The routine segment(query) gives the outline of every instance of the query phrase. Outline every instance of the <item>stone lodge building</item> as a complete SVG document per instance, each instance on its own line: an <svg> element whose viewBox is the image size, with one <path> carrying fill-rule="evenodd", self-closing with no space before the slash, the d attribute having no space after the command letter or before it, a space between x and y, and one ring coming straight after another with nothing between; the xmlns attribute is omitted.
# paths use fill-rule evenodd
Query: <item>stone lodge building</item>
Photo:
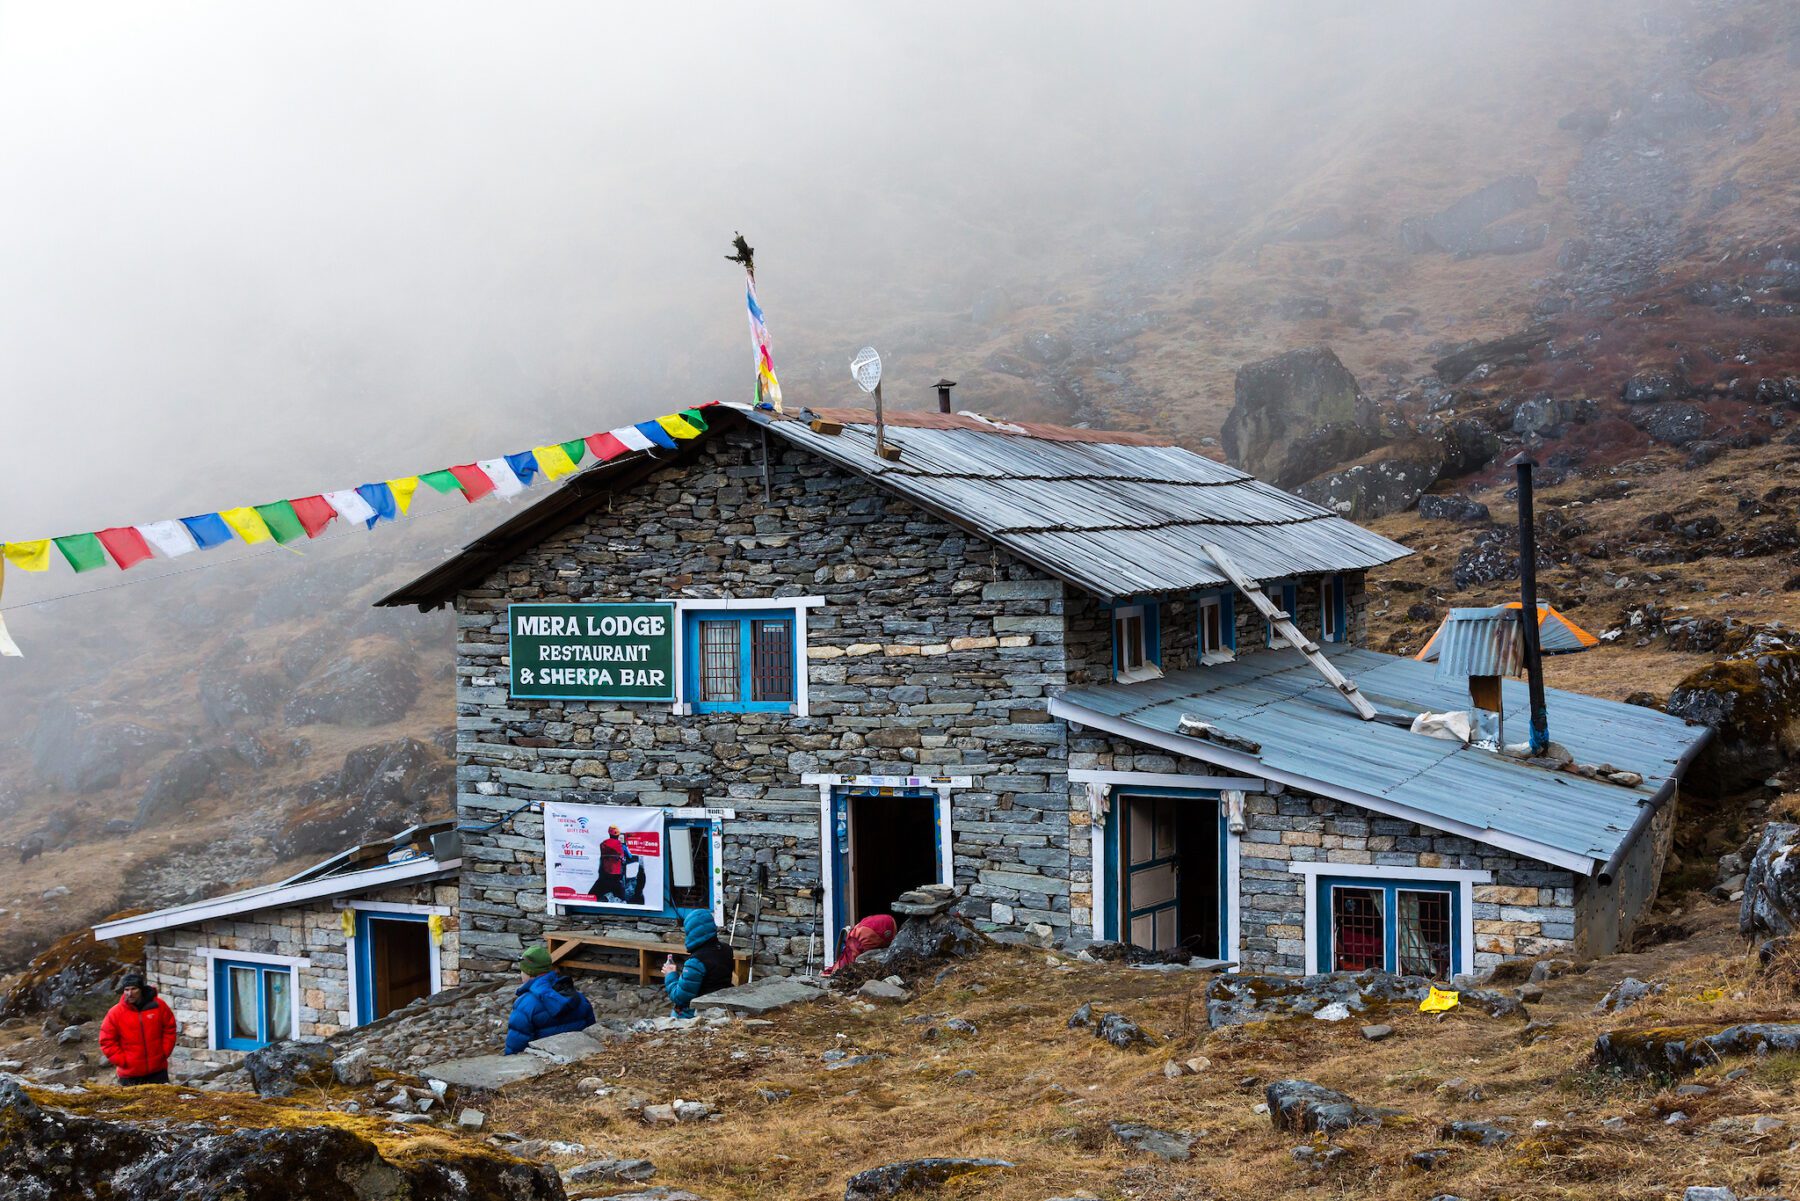
<svg viewBox="0 0 1800 1201"><path fill-rule="evenodd" d="M733 406L706 407L707 432L674 450L639 451L586 469L381 603L457 610L459 967L475 977L508 973L523 947L556 930L668 939L683 908L705 904L765 971L800 972L828 963L843 928L923 882L955 882L972 920L1172 948L1270 970L1382 967L1443 977L1515 955L1604 953L1620 943L1656 885L1669 842L1677 779L1706 733L1662 713L1560 692L1550 694L1551 733L1575 759L1567 771L1409 729L1419 713L1470 709L1468 684L1426 664L1364 650L1364 572L1410 552L1314 505L1158 438L937 413L891 414L882 457L869 414L844 410L780 418ZM1505 709L1523 711L1522 686L1506 683Z"/></svg>

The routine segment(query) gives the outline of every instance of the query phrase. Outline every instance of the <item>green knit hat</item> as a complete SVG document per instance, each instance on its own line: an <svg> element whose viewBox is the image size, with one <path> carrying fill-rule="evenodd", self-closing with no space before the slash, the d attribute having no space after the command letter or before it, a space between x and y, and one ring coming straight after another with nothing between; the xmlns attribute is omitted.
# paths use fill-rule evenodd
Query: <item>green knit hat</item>
<svg viewBox="0 0 1800 1201"><path fill-rule="evenodd" d="M525 975L538 976L552 970L553 965L549 950L544 945L534 945L523 953L518 965Z"/></svg>

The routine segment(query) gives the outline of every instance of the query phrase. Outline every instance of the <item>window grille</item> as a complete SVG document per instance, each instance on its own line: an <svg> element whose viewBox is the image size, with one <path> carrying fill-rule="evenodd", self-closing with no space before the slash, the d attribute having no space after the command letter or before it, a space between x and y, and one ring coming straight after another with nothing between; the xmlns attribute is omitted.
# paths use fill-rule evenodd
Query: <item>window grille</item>
<svg viewBox="0 0 1800 1201"><path fill-rule="evenodd" d="M700 668L701 702L730 702L740 700L740 656L739 623L730 620L700 622L700 641L701 661Z"/></svg>
<svg viewBox="0 0 1800 1201"><path fill-rule="evenodd" d="M1333 970L1356 971L1382 968L1384 955L1383 893L1377 889L1335 887L1331 890L1332 906Z"/></svg>
<svg viewBox="0 0 1800 1201"><path fill-rule="evenodd" d="M1398 923L1397 940L1400 974L1420 975L1439 980L1446 979L1452 974L1451 898L1445 893L1400 890L1397 894Z"/></svg>
<svg viewBox="0 0 1800 1201"><path fill-rule="evenodd" d="M792 622L785 619L759 619L751 623L753 659L752 699L758 701L793 701L794 683Z"/></svg>

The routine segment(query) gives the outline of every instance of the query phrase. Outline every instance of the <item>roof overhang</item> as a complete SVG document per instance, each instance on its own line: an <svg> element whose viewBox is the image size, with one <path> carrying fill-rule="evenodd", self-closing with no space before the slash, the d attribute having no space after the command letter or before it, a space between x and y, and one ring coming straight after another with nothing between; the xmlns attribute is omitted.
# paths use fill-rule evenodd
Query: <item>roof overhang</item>
<svg viewBox="0 0 1800 1201"><path fill-rule="evenodd" d="M97 941L195 925L205 921L327 898L350 895L385 886L452 876L460 870L461 859L439 860L428 855L372 868L291 883L270 885L96 925L92 930Z"/></svg>
<svg viewBox="0 0 1800 1201"><path fill-rule="evenodd" d="M1259 757L1195 738L1159 730L1072 703L1057 695L1049 699L1049 712L1054 717L1218 766L1242 775L1257 777L1446 833L1460 836L1587 876L1593 876L1602 863L1596 859L1494 829L1476 827L1362 791L1264 764Z"/></svg>

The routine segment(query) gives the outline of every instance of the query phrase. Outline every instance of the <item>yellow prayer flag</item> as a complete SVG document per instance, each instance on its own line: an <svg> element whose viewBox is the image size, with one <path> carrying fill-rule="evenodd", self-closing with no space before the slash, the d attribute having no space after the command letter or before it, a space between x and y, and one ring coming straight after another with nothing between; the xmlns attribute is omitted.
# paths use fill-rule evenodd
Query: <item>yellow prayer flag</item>
<svg viewBox="0 0 1800 1201"><path fill-rule="evenodd" d="M49 562L50 539L5 543L4 557L26 571L41 572L48 570Z"/></svg>
<svg viewBox="0 0 1800 1201"><path fill-rule="evenodd" d="M247 544L256 544L270 539L271 535L263 518L254 508L248 506L219 511L219 515L238 535Z"/></svg>
<svg viewBox="0 0 1800 1201"><path fill-rule="evenodd" d="M354 938L356 925L355 912L347 908L340 911L340 921L342 931L346 939Z"/></svg>
<svg viewBox="0 0 1800 1201"><path fill-rule="evenodd" d="M532 453L542 471L549 480L556 480L562 476L574 473L578 469L567 453L558 443L533 448Z"/></svg>
<svg viewBox="0 0 1800 1201"><path fill-rule="evenodd" d="M407 515L411 500L420 483L419 476L409 476L386 481L394 497L398 511L402 515Z"/></svg>
<svg viewBox="0 0 1800 1201"><path fill-rule="evenodd" d="M428 932L434 946L441 946L445 928L445 923L443 915L434 913L429 916L427 920Z"/></svg>
<svg viewBox="0 0 1800 1201"><path fill-rule="evenodd" d="M667 415L656 419L658 425L677 440L686 440L696 438L700 432L679 415Z"/></svg>
<svg viewBox="0 0 1800 1201"><path fill-rule="evenodd" d="M1421 1003L1419 1009L1423 1013L1441 1013L1458 1006L1460 1001L1458 992L1451 990L1442 990L1432 985L1427 996Z"/></svg>

